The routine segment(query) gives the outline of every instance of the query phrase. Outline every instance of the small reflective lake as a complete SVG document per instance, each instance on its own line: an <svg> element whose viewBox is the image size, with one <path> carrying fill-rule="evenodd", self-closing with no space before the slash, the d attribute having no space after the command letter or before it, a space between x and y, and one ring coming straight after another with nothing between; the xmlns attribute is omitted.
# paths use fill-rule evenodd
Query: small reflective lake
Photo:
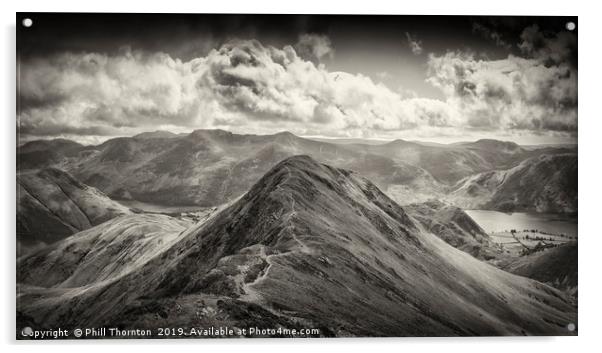
<svg viewBox="0 0 602 353"><path fill-rule="evenodd" d="M207 207L195 206L167 206L158 204L150 203L143 202L134 200L118 200L119 203L129 208L136 208L146 212L161 213L175 213L190 212L202 210Z"/></svg>
<svg viewBox="0 0 602 353"><path fill-rule="evenodd" d="M577 216L557 214L527 213L523 212L505 213L496 211L478 210L466 210L465 212L473 219L487 232L500 232L512 229L520 230L529 229L537 229L548 233L557 234L565 234L571 236L577 236Z"/></svg>

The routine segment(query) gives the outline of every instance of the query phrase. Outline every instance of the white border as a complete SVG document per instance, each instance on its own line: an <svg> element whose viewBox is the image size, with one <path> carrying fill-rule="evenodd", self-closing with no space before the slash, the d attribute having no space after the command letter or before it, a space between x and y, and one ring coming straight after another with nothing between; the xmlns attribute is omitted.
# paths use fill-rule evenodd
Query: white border
<svg viewBox="0 0 602 353"><path fill-rule="evenodd" d="M2 152L0 156L2 171L0 175L2 188L0 208L0 223L4 231L2 235L2 288L1 292L2 314L0 332L5 351L83 352L98 352L142 349L146 352L195 352L210 351L280 352L333 351L358 352L372 351L411 352L501 352L506 353L518 351L567 352L599 346L598 334L602 288L600 281L601 220L600 214L602 163L602 128L600 110L602 80L600 76L600 9L594 2L552 1L531 2L523 0L501 0L497 2L454 0L397 2L378 0L363 1L359 4L321 0L287 1L202 1L126 2L122 0L106 0L91 2L54 0L24 1L3 1L1 7L2 29L1 66L3 82L0 95L2 111ZM14 341L15 269L14 252L15 206L15 16L16 11L89 12L102 12L255 13L340 13L411 14L500 15L579 15L579 235L579 337L519 338L458 338L340 339L211 340L163 341L44 342L24 343Z"/></svg>

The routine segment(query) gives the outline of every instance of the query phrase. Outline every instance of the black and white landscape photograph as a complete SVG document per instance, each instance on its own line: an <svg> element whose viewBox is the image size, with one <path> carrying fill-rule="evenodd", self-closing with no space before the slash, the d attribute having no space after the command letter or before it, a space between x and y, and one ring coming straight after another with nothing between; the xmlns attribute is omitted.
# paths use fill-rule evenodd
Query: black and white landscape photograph
<svg viewBox="0 0 602 353"><path fill-rule="evenodd" d="M17 13L16 231L16 339L162 339L507 336L578 336L578 272L577 17L366 15L285 15L64 13Z"/></svg>

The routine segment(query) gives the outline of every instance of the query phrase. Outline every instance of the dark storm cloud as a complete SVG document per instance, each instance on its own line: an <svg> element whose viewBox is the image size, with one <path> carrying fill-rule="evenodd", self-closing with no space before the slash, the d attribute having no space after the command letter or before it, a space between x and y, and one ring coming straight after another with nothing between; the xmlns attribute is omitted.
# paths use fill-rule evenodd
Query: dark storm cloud
<svg viewBox="0 0 602 353"><path fill-rule="evenodd" d="M315 64L318 64L323 57L331 57L335 54L330 40L326 35L312 34L302 34L294 47L298 55L302 58L311 61Z"/></svg>
<svg viewBox="0 0 602 353"><path fill-rule="evenodd" d="M396 45L406 32L414 36L418 35L421 41L429 43L429 48L436 52L443 52L451 47L473 46L476 51L485 44L472 34L472 24L476 21L484 23L504 23L505 28L509 28L505 17L433 16L381 16L377 15L361 16L331 15L231 15L209 14L113 14L91 13L80 14L40 13L18 13L17 23L27 16L35 21L31 28L18 28L18 49L22 57L39 56L68 51L73 52L95 52L115 54L125 45L133 49L154 52L161 51L183 60L206 55L212 48L217 48L234 38L259 40L264 44L279 47L296 43L300 35L307 34L325 36L339 47L349 43L358 48L371 43L363 43L363 38L369 38L369 42ZM545 30L558 26L562 19L555 21L535 18L532 22L522 25L518 30L518 35L526 25L537 23Z"/></svg>
<svg viewBox="0 0 602 353"><path fill-rule="evenodd" d="M54 92L41 96L34 94L28 94L31 92L19 92L19 109L26 110L49 107L58 105L69 98L64 95L60 93Z"/></svg>
<svg viewBox="0 0 602 353"><path fill-rule="evenodd" d="M116 129L105 126L91 126L81 127L61 126L50 124L45 124L37 126L26 125L20 126L20 132L23 134L38 136L50 136L62 134L85 136L91 135L98 136L113 136L120 131Z"/></svg>
<svg viewBox="0 0 602 353"><path fill-rule="evenodd" d="M301 33L325 34L330 26L331 19L324 16L284 15L188 14L113 14L91 13L72 14L50 13L22 13L17 15L17 24L23 18L28 17L34 19L34 26L26 29L19 28L18 50L23 58L34 56L43 56L54 53L73 52L95 52L111 54L118 53L122 47L151 52L163 52L184 60L207 55L211 49L217 48L234 38L245 39L260 39L263 43L280 46L295 43Z"/></svg>
<svg viewBox="0 0 602 353"><path fill-rule="evenodd" d="M548 65L561 65L568 64L575 67L577 66L577 37L575 33L568 31L554 32L544 31L536 24L525 28L521 34L521 42L517 45L523 53L528 57L543 61Z"/></svg>
<svg viewBox="0 0 602 353"><path fill-rule="evenodd" d="M508 49L511 49L511 44L507 43L504 39L502 35L498 32L492 29L487 26L477 22L474 22L472 28L474 32L480 35L484 38L491 40L498 46Z"/></svg>
<svg viewBox="0 0 602 353"><path fill-rule="evenodd" d="M419 40L412 36L409 32L405 32L405 33L409 48L414 55L419 55L423 53L422 41Z"/></svg>

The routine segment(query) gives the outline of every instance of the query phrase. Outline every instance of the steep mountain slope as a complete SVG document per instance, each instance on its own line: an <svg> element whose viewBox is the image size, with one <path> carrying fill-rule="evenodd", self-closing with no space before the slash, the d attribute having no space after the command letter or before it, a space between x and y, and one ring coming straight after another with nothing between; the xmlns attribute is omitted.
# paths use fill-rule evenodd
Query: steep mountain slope
<svg viewBox="0 0 602 353"><path fill-rule="evenodd" d="M17 175L17 236L19 244L26 247L42 243L48 244L64 238L74 233L102 223L119 215L131 213L127 208L111 200L101 192L94 188L81 183L67 173L55 168L49 168L34 172L23 172Z"/></svg>
<svg viewBox="0 0 602 353"><path fill-rule="evenodd" d="M488 209L504 211L531 211L557 213L572 213L577 212L577 154L569 153L568 154L542 155L528 159L511 169L486 172L469 177L459 182L447 198L452 203L466 209Z"/></svg>
<svg viewBox="0 0 602 353"><path fill-rule="evenodd" d="M490 260L499 257L502 252L489 238L486 232L471 218L464 211L457 207L438 201L429 201L424 203L414 204L409 205L404 208L409 214L422 224L426 230L436 235L452 246L470 254L475 257L484 260Z"/></svg>
<svg viewBox="0 0 602 353"><path fill-rule="evenodd" d="M554 248L548 249L517 258L502 266L503 269L509 272L535 279L542 282L576 295L577 291L578 266L577 243L568 243Z"/></svg>
<svg viewBox="0 0 602 353"><path fill-rule="evenodd" d="M19 262L21 283L19 287L18 311L22 317L30 318L39 326L83 327L117 325L123 328L157 327L161 325L194 326L212 325L278 327L317 327L325 335L405 336L412 335L572 334L564 328L570 322L576 322L576 311L559 291L535 281L513 275L492 267L449 245L425 229L369 181L352 172L320 164L308 157L293 157L281 162L260 179L243 197L208 220L170 238L174 242L160 251L142 252L135 257L145 259L132 267L127 261L133 257L125 244L116 246L114 258L123 259L126 270L115 268L101 274L95 272L96 266L78 267L89 262L74 260L61 276L47 279L45 275L57 258L74 259L90 249L90 239L105 231L103 225L75 235ZM119 243L129 242L132 237L115 237Z"/></svg>
<svg viewBox="0 0 602 353"><path fill-rule="evenodd" d="M121 276L145 263L151 258L168 249L191 223L164 215L152 214L134 214L115 218L91 229L80 232L76 236L70 237L52 247L46 247L39 251L33 256L21 262L18 268L18 281L22 283L34 283L40 286L50 286L57 283L61 283L61 287L77 287L94 282L100 282ZM43 263L34 263L41 257L47 260ZM39 266L37 271L26 270Z"/></svg>

